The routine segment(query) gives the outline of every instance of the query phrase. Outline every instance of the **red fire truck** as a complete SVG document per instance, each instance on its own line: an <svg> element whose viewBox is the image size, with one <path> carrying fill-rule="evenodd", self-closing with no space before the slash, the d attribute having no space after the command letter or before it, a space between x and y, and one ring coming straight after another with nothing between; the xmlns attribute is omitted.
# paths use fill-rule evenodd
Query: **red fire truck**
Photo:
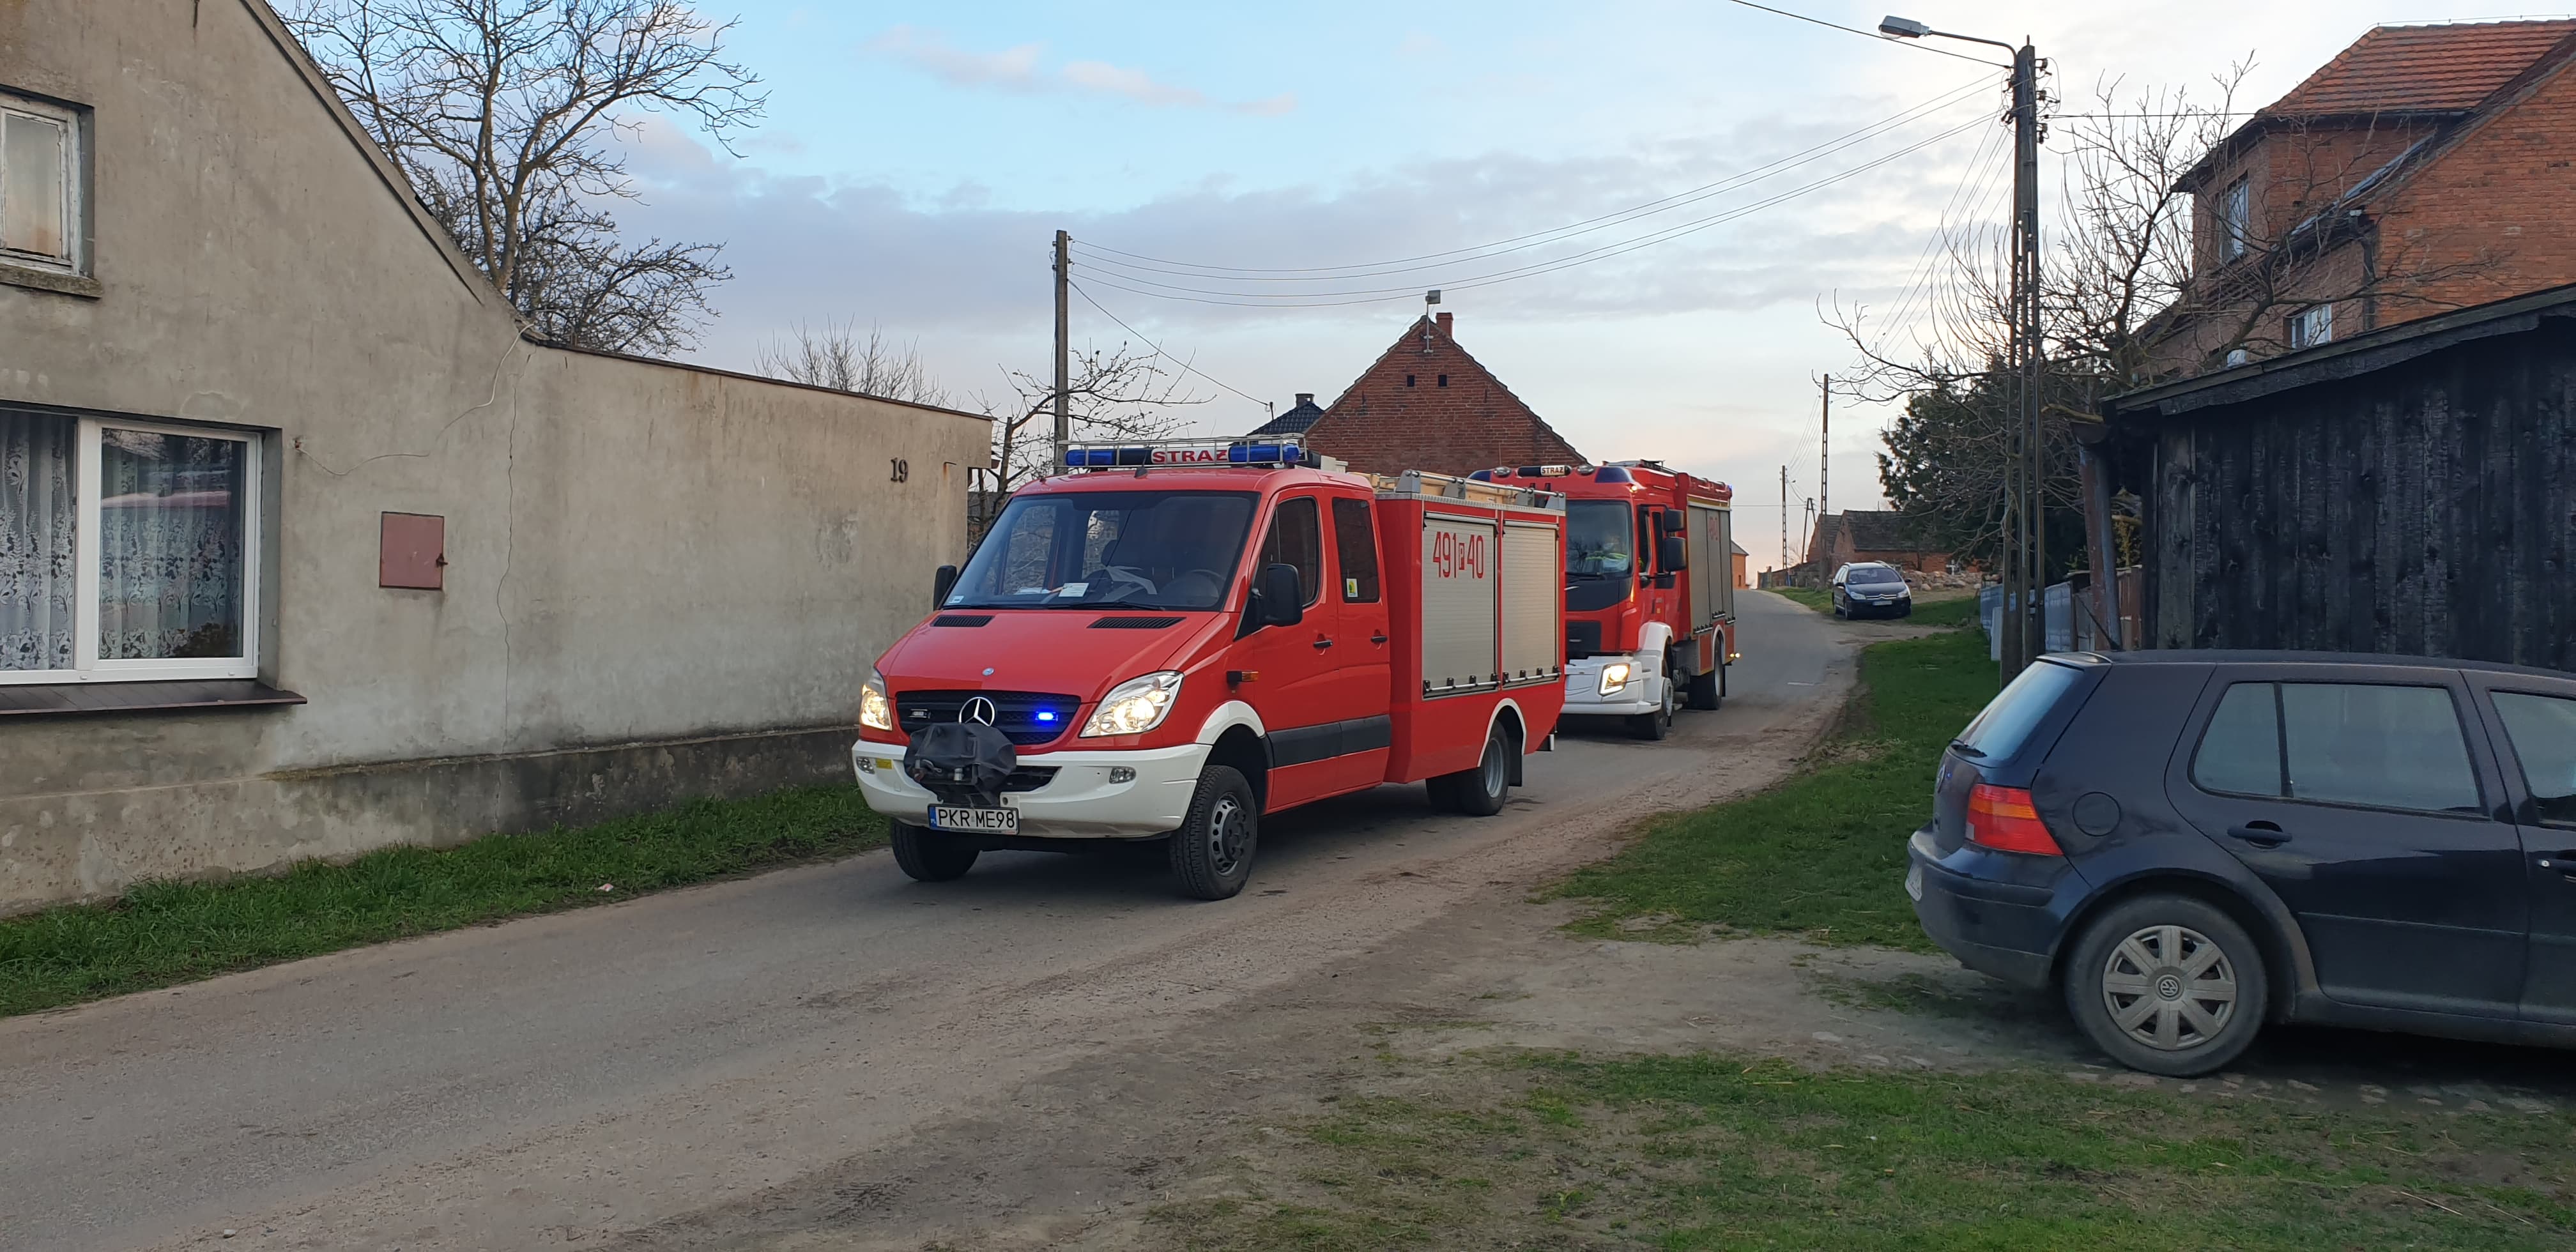
<svg viewBox="0 0 2576 1252"><path fill-rule="evenodd" d="M1726 694L1728 665L1738 657L1731 534L1731 488L1646 459L1595 466L1552 465L1498 468L1473 475L1477 480L1530 487L1567 496L1566 717L1618 717L1641 738L1661 739L1670 727L1676 705L1715 710Z"/></svg>
<svg viewBox="0 0 2576 1252"><path fill-rule="evenodd" d="M867 802L892 820L897 863L919 881L956 879L987 849L1071 850L1168 837L1170 864L1184 894L1215 900L1237 894L1249 876L1262 815L1383 784L1423 781L1435 806L1480 816L1498 812L1528 753L1548 746L1564 699L1561 608L1565 502L1548 492L1428 474L1356 476L1292 443L1218 442L1071 448L1068 472L1017 491L964 566L939 570L935 612L883 654L861 689L861 728L852 759Z"/></svg>

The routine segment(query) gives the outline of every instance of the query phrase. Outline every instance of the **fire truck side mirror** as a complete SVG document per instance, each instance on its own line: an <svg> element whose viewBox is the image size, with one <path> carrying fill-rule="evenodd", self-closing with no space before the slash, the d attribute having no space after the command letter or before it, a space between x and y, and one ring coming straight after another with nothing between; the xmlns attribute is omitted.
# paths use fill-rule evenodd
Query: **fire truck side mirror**
<svg viewBox="0 0 2576 1252"><path fill-rule="evenodd" d="M1687 567L1687 552L1684 538L1678 535L1666 534L1658 538L1656 549L1656 569L1663 574L1682 570Z"/></svg>
<svg viewBox="0 0 2576 1252"><path fill-rule="evenodd" d="M1274 563L1263 568L1254 589L1255 604L1252 616L1256 626L1291 626L1302 622L1304 597L1301 578L1295 566L1284 563Z"/></svg>
<svg viewBox="0 0 2576 1252"><path fill-rule="evenodd" d="M1680 510L1666 509L1660 513L1660 524L1662 533L1669 535L1682 535L1686 529L1686 519Z"/></svg>
<svg viewBox="0 0 2576 1252"><path fill-rule="evenodd" d="M942 565L935 571L933 609L944 605L959 576L959 568L954 565Z"/></svg>

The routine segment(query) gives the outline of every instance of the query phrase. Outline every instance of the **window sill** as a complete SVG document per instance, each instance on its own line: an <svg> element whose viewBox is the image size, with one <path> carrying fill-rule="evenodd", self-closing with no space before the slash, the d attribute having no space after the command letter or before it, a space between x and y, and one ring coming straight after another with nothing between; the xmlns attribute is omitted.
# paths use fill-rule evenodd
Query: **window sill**
<svg viewBox="0 0 2576 1252"><path fill-rule="evenodd" d="M31 716L149 713L303 705L306 697L249 679L183 681L99 682L35 685L0 685L0 722Z"/></svg>
<svg viewBox="0 0 2576 1252"><path fill-rule="evenodd" d="M92 299L101 298L103 289L97 280L88 276L44 269L0 261L0 283L54 292Z"/></svg>

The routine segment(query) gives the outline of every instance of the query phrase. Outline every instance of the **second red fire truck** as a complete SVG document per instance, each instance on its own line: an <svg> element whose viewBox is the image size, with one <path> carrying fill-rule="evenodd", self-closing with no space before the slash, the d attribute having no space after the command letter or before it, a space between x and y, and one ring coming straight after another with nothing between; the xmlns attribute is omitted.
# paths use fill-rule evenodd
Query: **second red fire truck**
<svg viewBox="0 0 2576 1252"><path fill-rule="evenodd" d="M1548 745L1564 702L1565 499L1548 491L1427 474L1369 476L1341 473L1293 442L1219 442L1072 448L1067 473L1017 491L962 569L941 569L934 613L885 652L861 689L861 729L852 760L867 803L892 820L895 859L916 880L955 879L988 849L1076 849L1108 841L1168 840L1170 866L1183 893L1210 900L1236 895L1248 879L1264 815L1388 783L1424 782L1435 806L1479 816L1499 812L1527 754Z"/></svg>
<svg viewBox="0 0 2576 1252"><path fill-rule="evenodd" d="M1731 488L1646 459L1595 466L1548 465L1498 468L1472 476L1499 485L1530 487L1567 497L1565 717L1619 719L1640 738L1663 739L1679 706L1715 710L1726 695L1728 666L1738 656L1731 529Z"/></svg>

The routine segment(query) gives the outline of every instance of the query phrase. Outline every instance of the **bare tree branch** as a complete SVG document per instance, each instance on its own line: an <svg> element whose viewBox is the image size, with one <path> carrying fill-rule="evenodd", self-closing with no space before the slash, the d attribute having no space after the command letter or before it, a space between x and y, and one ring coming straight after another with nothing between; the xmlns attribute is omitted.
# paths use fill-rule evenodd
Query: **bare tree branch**
<svg viewBox="0 0 2576 1252"><path fill-rule="evenodd" d="M755 75L723 57L722 41L733 23L711 23L677 0L293 0L281 14L338 92L464 253L502 290L532 333L573 346L665 354L691 346L710 311L705 293L730 275L716 260L720 244L622 241L603 202L637 195L615 140L639 133L643 112L660 112L688 122L726 148L761 117L766 103Z"/></svg>
<svg viewBox="0 0 2576 1252"><path fill-rule="evenodd" d="M854 325L827 323L819 330L801 323L794 328L789 342L775 342L759 354L756 369L773 377L891 400L942 406L950 405L949 393L932 381L918 353L917 341L899 345L887 340L881 327L873 324L863 341L856 335Z"/></svg>

